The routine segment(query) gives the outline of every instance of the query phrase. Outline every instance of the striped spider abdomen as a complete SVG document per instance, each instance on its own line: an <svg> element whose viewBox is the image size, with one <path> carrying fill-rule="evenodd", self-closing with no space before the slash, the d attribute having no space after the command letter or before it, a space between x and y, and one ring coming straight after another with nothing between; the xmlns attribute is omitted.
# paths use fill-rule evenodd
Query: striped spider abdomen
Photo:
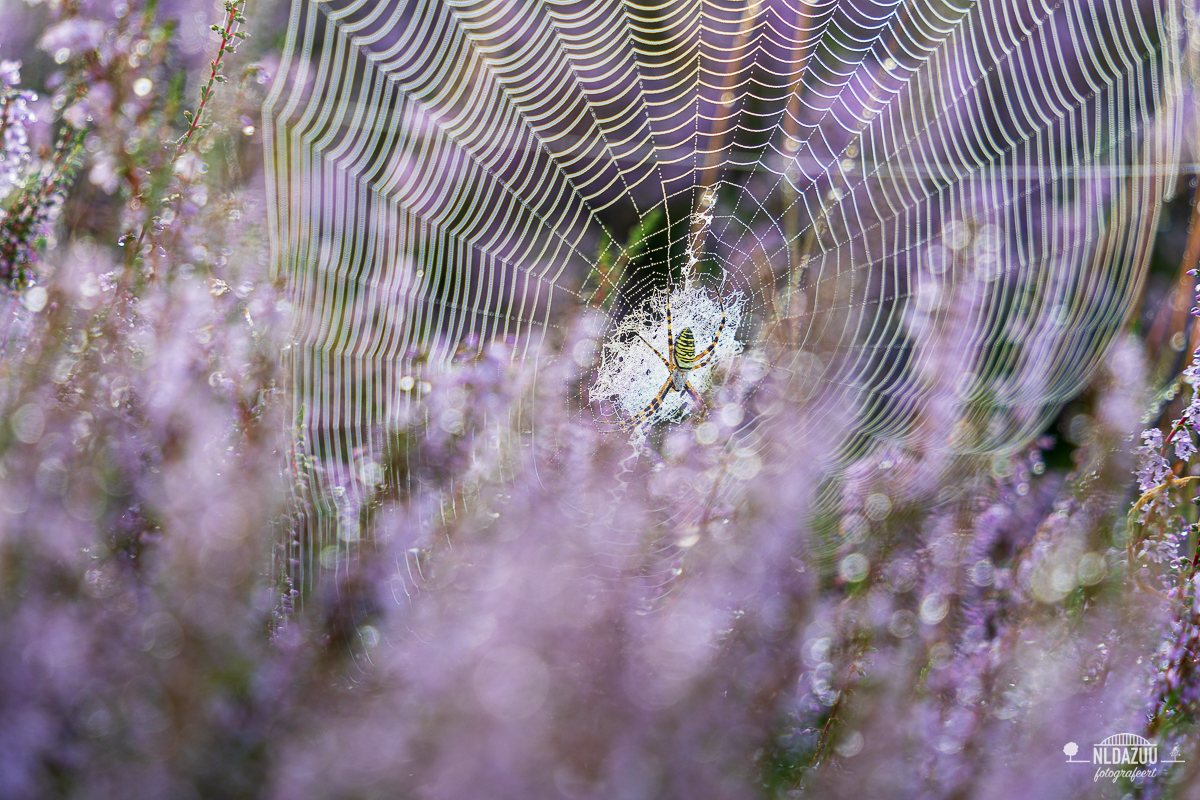
<svg viewBox="0 0 1200 800"><path fill-rule="evenodd" d="M695 340L692 328L688 327L683 329L675 341L674 356L674 364L677 369L687 372L692 369L695 359Z"/></svg>

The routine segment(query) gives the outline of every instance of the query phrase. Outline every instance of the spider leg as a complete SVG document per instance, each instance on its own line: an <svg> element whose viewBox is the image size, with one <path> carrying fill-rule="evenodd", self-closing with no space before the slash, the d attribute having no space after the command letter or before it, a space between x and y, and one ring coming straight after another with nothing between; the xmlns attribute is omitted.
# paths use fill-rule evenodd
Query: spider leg
<svg viewBox="0 0 1200 800"><path fill-rule="evenodd" d="M638 333L638 337L642 339L647 345L660 359L669 370L673 370L671 364L645 337Z"/></svg>
<svg viewBox="0 0 1200 800"><path fill-rule="evenodd" d="M647 418L655 413L661 406L664 398L672 386L672 382L669 377L654 399L637 415L624 423L620 423L619 430L626 431L632 430L639 425Z"/></svg>
<svg viewBox="0 0 1200 800"><path fill-rule="evenodd" d="M697 356L696 360L693 364L693 369L703 366L708 363L708 356L712 353L718 342L725 326L726 320L725 311L722 309L722 314L718 329L711 344Z"/></svg>
<svg viewBox="0 0 1200 800"><path fill-rule="evenodd" d="M699 412L692 412L698 415L707 411L707 405L700 393L692 387L689 382L686 386L686 391L699 403Z"/></svg>
<svg viewBox="0 0 1200 800"><path fill-rule="evenodd" d="M674 341L672 327L672 323L670 301L670 289L668 288L666 303L666 313L668 344L668 352L674 360ZM670 367L669 362L667 367Z"/></svg>

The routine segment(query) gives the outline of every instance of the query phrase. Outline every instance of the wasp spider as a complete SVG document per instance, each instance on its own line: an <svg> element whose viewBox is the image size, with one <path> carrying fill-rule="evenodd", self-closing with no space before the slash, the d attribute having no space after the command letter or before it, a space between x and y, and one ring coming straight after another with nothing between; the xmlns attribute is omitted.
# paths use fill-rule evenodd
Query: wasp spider
<svg viewBox="0 0 1200 800"><path fill-rule="evenodd" d="M688 382L689 372L708 364L719 341L726 322L724 309L713 342L697 355L695 338L691 327L684 328L676 339L673 335L670 299L668 294L666 307L667 339L668 356L664 356L639 332L638 337L657 355L668 370L668 377L656 395L645 408L632 418L622 423L617 423L619 430L631 430L658 411L668 393L674 391L688 394L697 401L702 411L706 406L703 398Z"/></svg>

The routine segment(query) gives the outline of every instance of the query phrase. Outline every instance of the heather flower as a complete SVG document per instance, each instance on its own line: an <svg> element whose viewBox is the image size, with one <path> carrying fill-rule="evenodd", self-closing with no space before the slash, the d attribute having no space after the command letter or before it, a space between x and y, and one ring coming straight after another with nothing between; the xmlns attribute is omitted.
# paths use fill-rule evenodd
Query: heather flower
<svg viewBox="0 0 1200 800"><path fill-rule="evenodd" d="M0 62L0 85L5 89L16 87L20 82L20 74L21 62L3 58Z"/></svg>
<svg viewBox="0 0 1200 800"><path fill-rule="evenodd" d="M36 101L36 93L17 88L20 78L20 62L6 61L0 63L0 131L2 135L0 142L0 200L5 197L24 181L31 161L31 152L29 142L29 126L37 120L30 108L30 103Z"/></svg>
<svg viewBox="0 0 1200 800"><path fill-rule="evenodd" d="M1194 387L1200 388L1200 352L1194 353L1192 359L1186 368L1182 371L1182 378L1185 383ZM1198 402L1196 397L1200 396L1200 391L1194 391L1191 404L1188 405L1190 409Z"/></svg>
<svg viewBox="0 0 1200 800"><path fill-rule="evenodd" d="M100 20L75 17L58 23L47 29L38 42L38 47L53 56L61 63L74 55L89 51L95 50L103 40L106 30L105 24Z"/></svg>
<svg viewBox="0 0 1200 800"><path fill-rule="evenodd" d="M98 81L89 86L85 95L77 102L71 105L64 113L64 117L76 127L83 128L86 123L106 124L112 120L115 95L112 87L107 81Z"/></svg>
<svg viewBox="0 0 1200 800"><path fill-rule="evenodd" d="M1161 484L1166 477L1170 470L1170 465L1166 458L1161 455L1163 447L1163 438L1162 431L1156 427L1142 431L1141 437L1144 443L1137 449L1139 467L1136 474L1139 487L1142 491L1147 491Z"/></svg>
<svg viewBox="0 0 1200 800"><path fill-rule="evenodd" d="M107 153L100 153L95 157L91 168L88 173L89 182L99 187L108 194L114 193L118 187L118 177L114 157Z"/></svg>
<svg viewBox="0 0 1200 800"><path fill-rule="evenodd" d="M1170 441L1174 444L1176 457L1182 461L1188 461L1192 455L1197 452L1190 430L1185 426L1178 429L1172 437Z"/></svg>
<svg viewBox="0 0 1200 800"><path fill-rule="evenodd" d="M186 180L193 180L201 173L204 168L203 159L197 154L193 152L186 153L177 160L174 167L175 173Z"/></svg>
<svg viewBox="0 0 1200 800"><path fill-rule="evenodd" d="M90 118L87 107L82 103L74 103L63 111L62 117L65 122L75 128L82 129L86 127Z"/></svg>

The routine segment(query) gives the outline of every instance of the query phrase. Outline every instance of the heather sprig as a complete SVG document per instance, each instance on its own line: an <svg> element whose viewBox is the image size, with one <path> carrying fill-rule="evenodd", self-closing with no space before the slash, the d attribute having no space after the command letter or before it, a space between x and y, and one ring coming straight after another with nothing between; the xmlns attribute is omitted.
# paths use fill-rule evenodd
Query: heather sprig
<svg viewBox="0 0 1200 800"><path fill-rule="evenodd" d="M28 106L38 98L35 92L19 88L21 61L3 60L0 64L0 199L6 198L11 191L23 182L25 172L32 158L29 143L28 126L37 119Z"/></svg>
<svg viewBox="0 0 1200 800"><path fill-rule="evenodd" d="M201 89L200 102L195 112L184 111L184 116L188 122L188 127L176 144L173 162L177 161L187 148L193 134L204 126L202 120L205 108L213 92L215 83L224 83L227 78L220 72L224 64L224 55L235 53L237 44L240 40L247 38L249 34L238 28L247 21L243 13L245 0L226 0L224 7L226 13L224 25L211 25L211 30L219 35L221 39L217 54L210 63L210 73L207 81Z"/></svg>
<svg viewBox="0 0 1200 800"><path fill-rule="evenodd" d="M8 286L20 290L28 282L39 255L54 238L54 230L62 211L66 196L74 180L82 156L84 133L65 125L60 133L53 155L38 171L23 181L11 199L6 210L0 211L0 277Z"/></svg>
<svg viewBox="0 0 1200 800"><path fill-rule="evenodd" d="M29 105L37 100L36 92L20 88L20 61L0 61L0 284L19 290L29 281L39 254L54 240L54 230L63 207L66 193L74 179L82 151L83 133L68 125L63 125L51 156L46 160L35 157L30 147L30 126L38 120Z"/></svg>
<svg viewBox="0 0 1200 800"><path fill-rule="evenodd" d="M1143 443L1138 449L1137 480L1143 494L1133 503L1129 516L1131 535L1127 550L1134 583L1144 591L1160 598L1171 613L1153 662L1152 690L1148 708L1147 736L1165 736L1177 754L1182 746L1194 752L1196 710L1200 707L1200 674L1194 666L1200 662L1200 619L1198 615L1197 535L1200 530L1191 504L1200 502L1195 490L1200 475L1190 474L1195 466L1197 425L1200 421L1200 349L1196 350L1183 373L1183 382L1191 387L1191 396L1177 418L1172 421L1165 437L1159 427L1148 428L1141 433ZM1138 789L1141 797L1159 796L1167 782L1161 776ZM1200 289L1198 285L1192 317L1200 317ZM1166 453L1172 448L1176 461L1173 467ZM1186 273L1194 279L1198 270L1192 269Z"/></svg>
<svg viewBox="0 0 1200 800"><path fill-rule="evenodd" d="M170 158L160 168L156 177L148 181L148 188L162 187L162 194L148 190L139 200L148 210L142 214L143 222L135 239L130 233L122 237L121 245L127 247L127 263L132 264L142 258L148 277L157 273L152 263L155 246L161 234L170 228L186 198L188 186L204 171L203 158L191 148L194 136L212 126L203 121L205 111L213 96L216 84L225 82L226 78L221 72L226 62L226 56L236 53L237 43L249 36L238 28L247 21L243 13L245 0L226 0L224 24L213 24L210 29L221 37L217 52L209 63L209 74L200 91L200 100L195 112L185 109L182 113L188 126L175 142Z"/></svg>

